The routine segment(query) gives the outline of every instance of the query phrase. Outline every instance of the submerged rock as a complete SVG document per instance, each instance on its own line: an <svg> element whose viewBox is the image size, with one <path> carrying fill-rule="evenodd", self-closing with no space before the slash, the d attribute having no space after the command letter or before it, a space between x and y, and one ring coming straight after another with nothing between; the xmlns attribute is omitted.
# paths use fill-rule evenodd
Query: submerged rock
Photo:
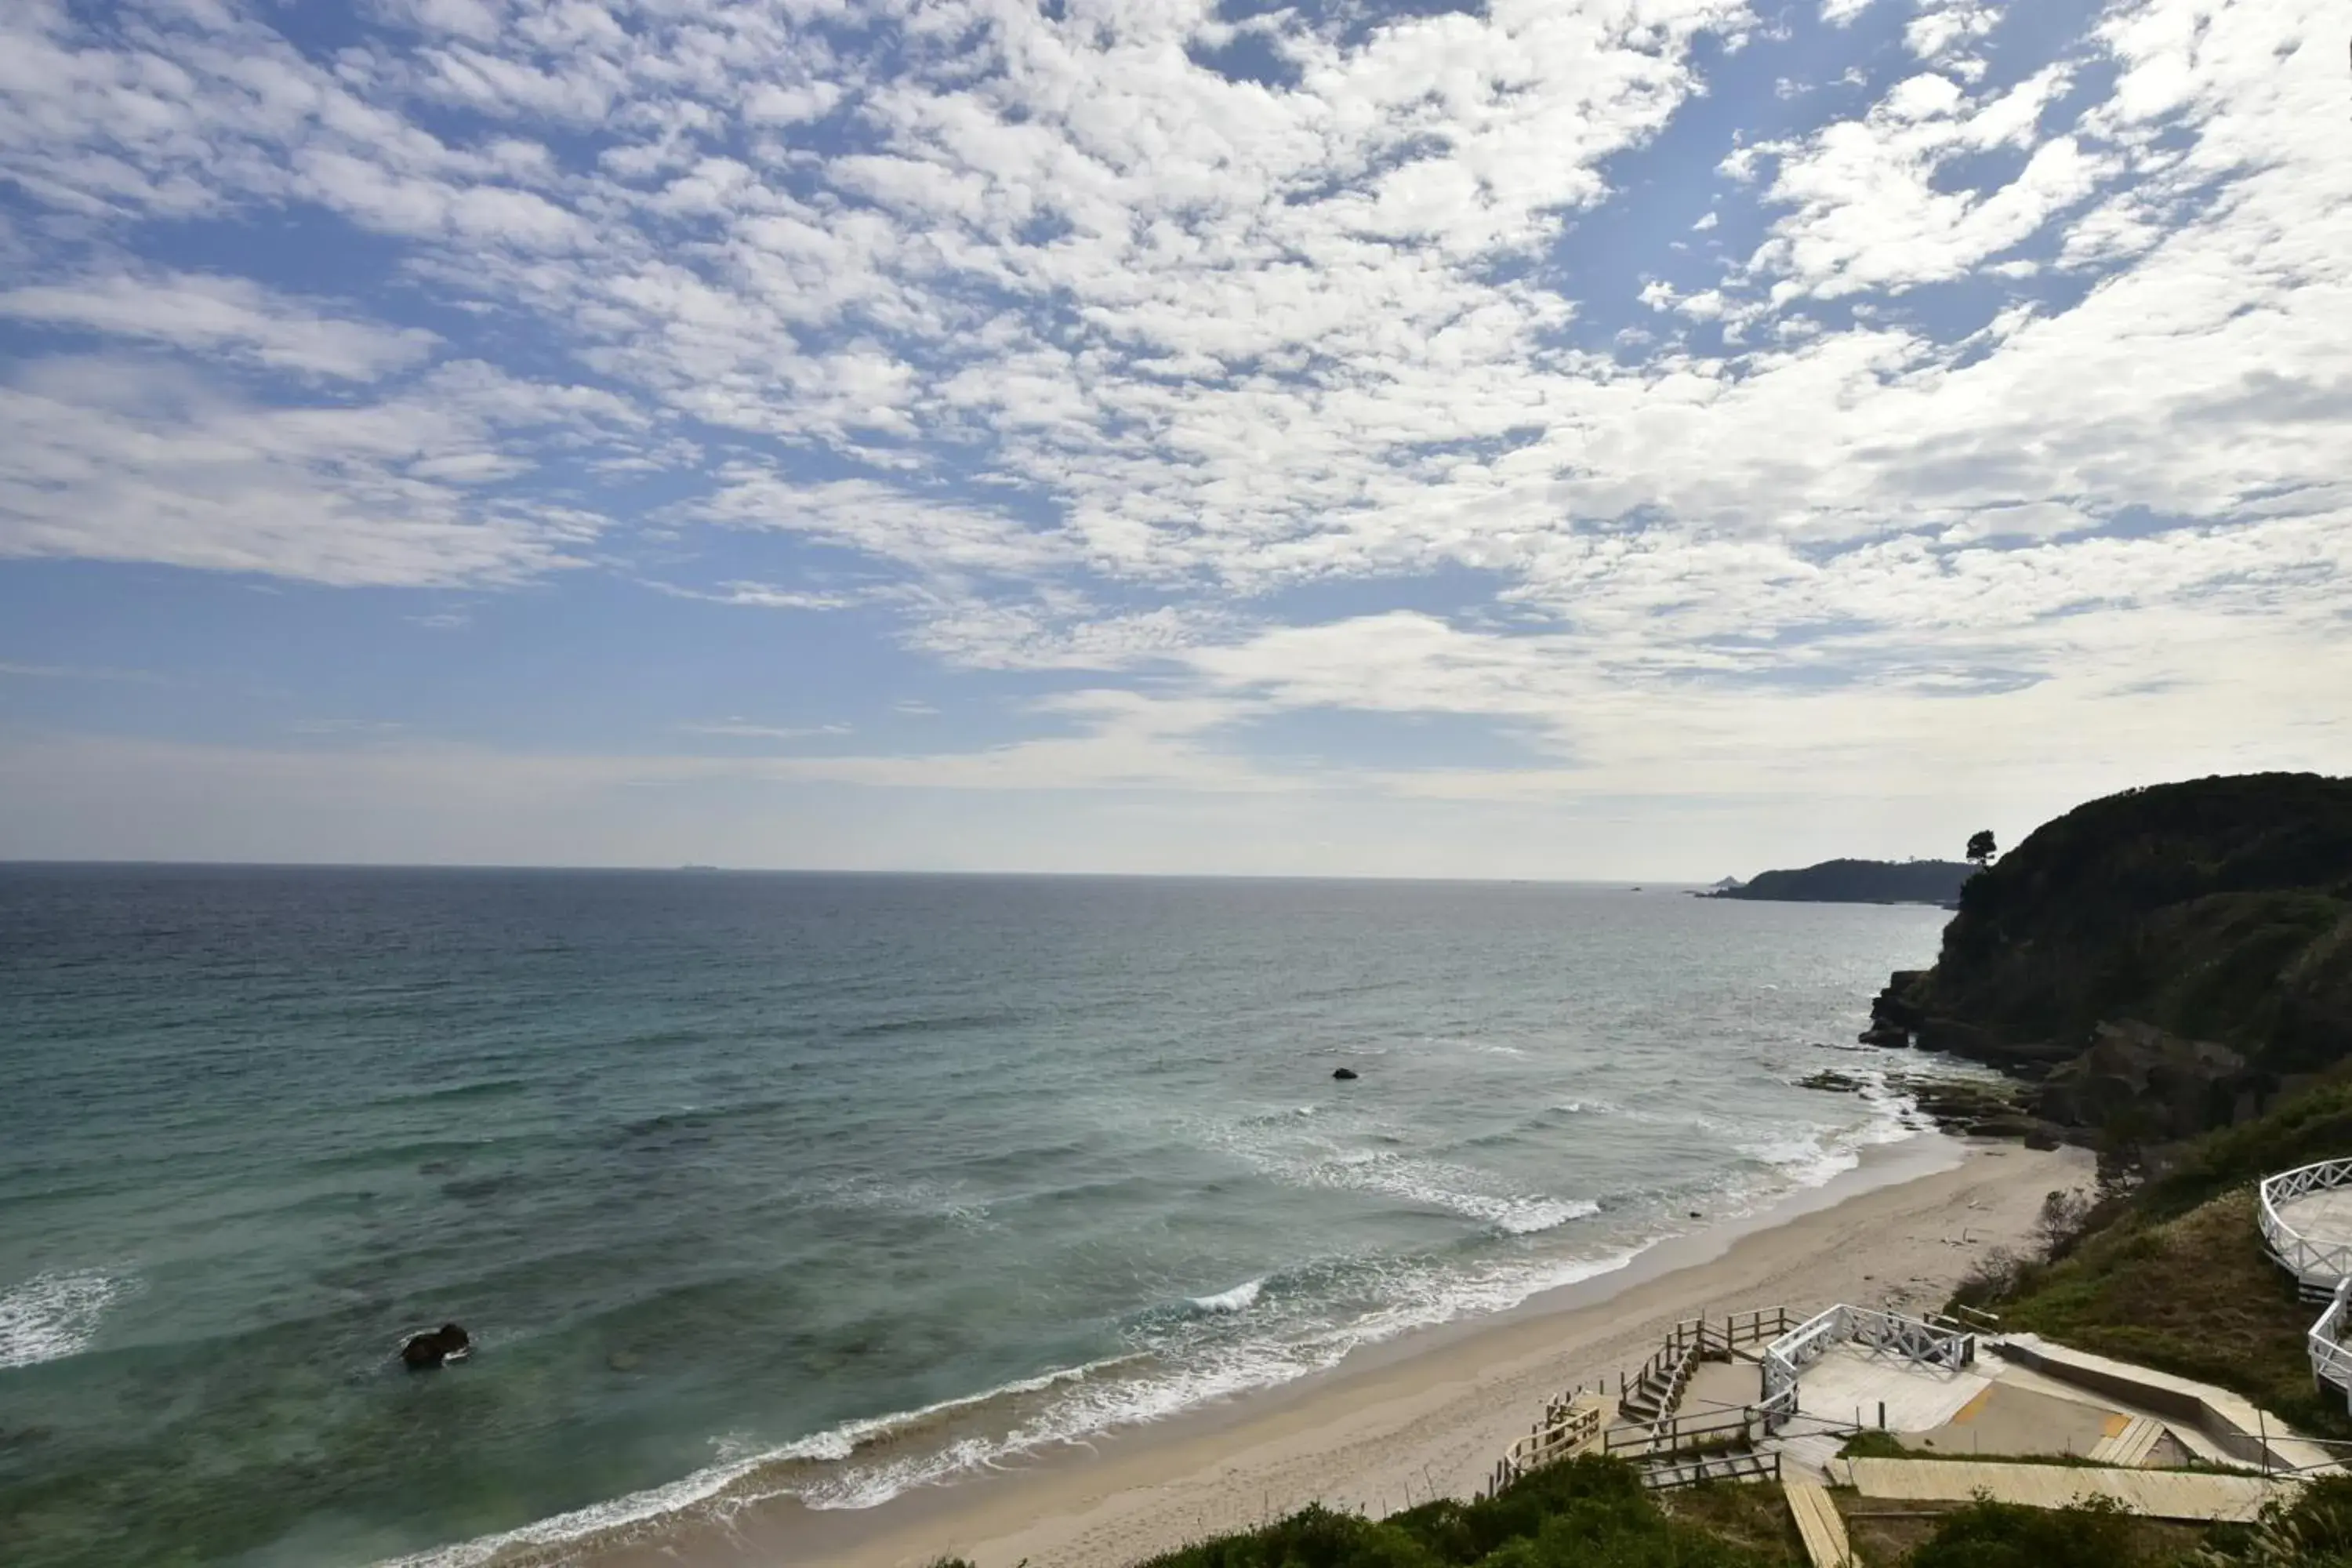
<svg viewBox="0 0 2352 1568"><path fill-rule="evenodd" d="M1332 1076L1335 1080L1354 1080L1359 1078L1359 1074L1351 1068L1343 1067L1334 1070Z"/></svg>
<svg viewBox="0 0 2352 1568"><path fill-rule="evenodd" d="M464 1359L470 1350L470 1337L463 1327L453 1322L443 1325L439 1330L412 1336L402 1346L401 1356L404 1365L411 1371L436 1369L449 1361Z"/></svg>

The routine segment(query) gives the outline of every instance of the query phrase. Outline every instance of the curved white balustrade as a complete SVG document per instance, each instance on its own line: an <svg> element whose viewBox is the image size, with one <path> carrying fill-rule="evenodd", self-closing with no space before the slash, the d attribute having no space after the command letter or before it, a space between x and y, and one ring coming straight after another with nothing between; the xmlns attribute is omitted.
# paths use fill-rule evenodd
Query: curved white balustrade
<svg viewBox="0 0 2352 1568"><path fill-rule="evenodd" d="M2338 1282L2328 1307L2307 1332L2307 1353L2315 1380L2340 1389L2352 1402L2352 1349L2340 1342L2348 1303L2352 1299L2352 1276Z"/></svg>
<svg viewBox="0 0 2352 1568"><path fill-rule="evenodd" d="M2315 1382L2342 1391L2352 1404L2352 1349L2343 1342L2348 1303L2352 1303L2352 1240L2326 1242L2304 1235L2281 1214L2281 1206L2310 1194L2352 1185L2352 1158L2319 1162L2272 1175L2260 1183L2258 1223L2265 1247L2281 1266L2294 1275L2305 1294L2329 1291L2328 1304L2306 1334L2307 1357Z"/></svg>
<svg viewBox="0 0 2352 1568"><path fill-rule="evenodd" d="M2260 1185L2258 1220L2266 1248L2304 1287L2319 1291L2332 1290L2340 1280L2352 1276L2352 1240L2327 1242L2305 1237L2282 1216L2279 1205L2315 1192L2352 1185L2352 1159L2336 1159L2314 1163L2267 1177Z"/></svg>

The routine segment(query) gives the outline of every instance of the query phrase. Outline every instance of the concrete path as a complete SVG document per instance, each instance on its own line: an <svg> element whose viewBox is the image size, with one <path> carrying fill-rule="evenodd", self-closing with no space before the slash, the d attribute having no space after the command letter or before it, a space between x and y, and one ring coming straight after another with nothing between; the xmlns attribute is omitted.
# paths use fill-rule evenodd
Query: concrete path
<svg viewBox="0 0 2352 1568"><path fill-rule="evenodd" d="M1855 1458L1844 1462L1857 1491L1865 1498L1967 1502L1980 1493L1997 1501L2046 1509L2063 1508L2098 1496L2112 1498L2130 1512L2154 1518L2205 1521L2250 1521L2271 1499L2293 1495L2302 1482L2289 1479L1985 1461Z"/></svg>
<svg viewBox="0 0 2352 1568"><path fill-rule="evenodd" d="M1784 1482L1784 1489L1812 1568L1854 1568L1854 1559L1842 1517L1837 1512L1825 1489L1810 1481L1791 1480Z"/></svg>
<svg viewBox="0 0 2352 1568"><path fill-rule="evenodd" d="M1988 1347L2006 1357L2014 1350L2021 1360L2044 1373L2124 1399L2144 1409L2156 1411L2176 1426L2189 1418L2226 1448L2244 1450L2232 1455L2241 1462L2252 1462L2266 1446L2273 1466L2297 1470L2334 1467L2345 1455L2304 1439L2281 1419L2227 1389L2057 1344L2030 1333L2015 1333L1990 1342ZM2232 1430L2241 1441L2229 1441Z"/></svg>

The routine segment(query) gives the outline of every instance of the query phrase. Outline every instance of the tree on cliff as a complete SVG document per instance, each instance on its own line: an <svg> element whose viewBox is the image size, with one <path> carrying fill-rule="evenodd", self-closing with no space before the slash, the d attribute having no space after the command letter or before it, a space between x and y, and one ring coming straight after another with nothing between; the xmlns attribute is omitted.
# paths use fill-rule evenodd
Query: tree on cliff
<svg viewBox="0 0 2352 1568"><path fill-rule="evenodd" d="M1965 858L1981 867L1989 863L1998 853L1994 833L1989 829L1977 832L1969 839Z"/></svg>

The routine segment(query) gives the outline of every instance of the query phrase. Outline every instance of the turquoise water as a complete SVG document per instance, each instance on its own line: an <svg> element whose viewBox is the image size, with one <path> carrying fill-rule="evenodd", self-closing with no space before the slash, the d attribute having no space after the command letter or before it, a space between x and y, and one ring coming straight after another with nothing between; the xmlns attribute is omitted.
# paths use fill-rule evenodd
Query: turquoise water
<svg viewBox="0 0 2352 1568"><path fill-rule="evenodd" d="M1645 1243L1825 1179L1902 1128L1899 1104L1795 1089L1815 1068L1883 1065L1850 1043L1885 973L1931 959L1943 914L1925 909L1749 904L1595 887L761 875L0 867L0 1559L18 1568L132 1563L358 1565L412 1553L459 1564L501 1531L570 1514L551 1534L728 1489L853 1508L1023 1450L1318 1370L1365 1341L1485 1310L1617 1264ZM477 1339L467 1364L414 1376L394 1356L402 1333L455 1318Z"/></svg>

